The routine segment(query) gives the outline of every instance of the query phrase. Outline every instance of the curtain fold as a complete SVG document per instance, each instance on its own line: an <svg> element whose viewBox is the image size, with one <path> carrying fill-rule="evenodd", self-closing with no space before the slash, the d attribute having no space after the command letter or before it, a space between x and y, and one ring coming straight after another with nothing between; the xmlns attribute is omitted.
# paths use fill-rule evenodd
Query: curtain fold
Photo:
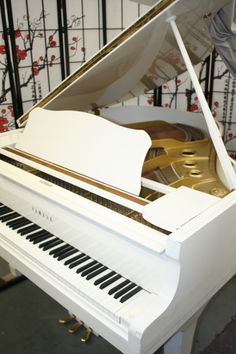
<svg viewBox="0 0 236 354"><path fill-rule="evenodd" d="M233 0L228 4L221 9L214 18L210 25L209 30L215 47L217 51L224 61L226 66L234 77L236 77L236 24L235 19L236 15L235 11L236 9L235 0Z"/></svg>

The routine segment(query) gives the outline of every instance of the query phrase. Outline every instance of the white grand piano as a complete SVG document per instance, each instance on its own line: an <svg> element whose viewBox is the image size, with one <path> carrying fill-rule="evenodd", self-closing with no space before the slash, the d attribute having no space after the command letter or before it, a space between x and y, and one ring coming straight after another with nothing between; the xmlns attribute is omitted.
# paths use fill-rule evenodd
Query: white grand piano
<svg viewBox="0 0 236 354"><path fill-rule="evenodd" d="M212 49L208 28L213 18L220 9L229 4L229 0L159 0L147 13L58 86L18 120L20 129L0 134L0 255L83 322L86 328L91 328L125 354L153 353L187 323L236 272L236 238L234 224L236 212L236 183L235 164L227 155L219 131L206 102L192 65L205 58ZM202 107L203 114L173 111L159 107L121 106L116 103L137 95L145 89L152 89L187 69ZM177 136L168 133L161 139L158 132L163 125L169 131L173 125ZM179 138L179 134L188 129L196 136L188 140ZM172 344L164 350L173 354L182 351ZM153 174L161 178L153 178Z"/></svg>

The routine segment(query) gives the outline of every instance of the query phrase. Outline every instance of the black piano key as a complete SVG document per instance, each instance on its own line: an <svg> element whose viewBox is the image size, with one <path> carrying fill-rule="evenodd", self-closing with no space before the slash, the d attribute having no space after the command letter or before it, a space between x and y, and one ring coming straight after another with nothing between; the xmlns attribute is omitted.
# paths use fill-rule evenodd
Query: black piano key
<svg viewBox="0 0 236 354"><path fill-rule="evenodd" d="M61 244L63 241L56 237L54 240L50 240L45 242L44 243L39 245L40 246L38 247L43 249L43 251L47 251L51 249L50 248L54 247Z"/></svg>
<svg viewBox="0 0 236 354"><path fill-rule="evenodd" d="M17 230L17 234L18 233L23 236L24 235L25 235L32 232L40 229L41 228L37 225L35 224L31 224L33 225L27 226L19 230Z"/></svg>
<svg viewBox="0 0 236 354"><path fill-rule="evenodd" d="M111 272L105 275L100 278L95 280L94 285L98 285L102 282L108 279L117 273L113 272L115 271L111 271Z"/></svg>
<svg viewBox="0 0 236 354"><path fill-rule="evenodd" d="M14 222L23 220L25 218L23 217L20 215L19 214L20 217L14 220L9 221L5 224L10 227L13 223L14 225Z"/></svg>
<svg viewBox="0 0 236 354"><path fill-rule="evenodd" d="M131 282L127 280L126 280L121 283L110 289L108 293L110 295L114 294L116 292Z"/></svg>
<svg viewBox="0 0 236 354"><path fill-rule="evenodd" d="M104 282L100 285L100 289L104 289L105 288L114 282L121 278L121 275L117 275L113 277Z"/></svg>
<svg viewBox="0 0 236 354"><path fill-rule="evenodd" d="M47 245L42 248L44 252L45 251L46 251L56 246L61 244L62 242L63 244L63 241L59 239L56 240ZM48 242L52 241L50 240L51 241L46 241Z"/></svg>
<svg viewBox="0 0 236 354"><path fill-rule="evenodd" d="M114 298L117 299L123 295L125 294L136 286L136 284L134 283L133 283L129 284L130 285L124 287L119 291L115 293Z"/></svg>
<svg viewBox="0 0 236 354"><path fill-rule="evenodd" d="M59 239L55 241L48 245L49 246L44 246L43 249L45 251L51 250L49 249L56 247L54 246L58 246L62 244L62 246L65 242Z"/></svg>
<svg viewBox="0 0 236 354"><path fill-rule="evenodd" d="M85 256L76 261L70 264L69 267L71 269L84 262L88 260L89 259L91 258L89 256Z"/></svg>
<svg viewBox="0 0 236 354"><path fill-rule="evenodd" d="M13 226L19 223L25 219L24 217L20 217L20 218L10 221L7 222L6 225L11 228Z"/></svg>
<svg viewBox="0 0 236 354"><path fill-rule="evenodd" d="M76 273L80 273L89 268L93 266L99 262L92 260L94 261L92 261L89 263L88 263L85 265L81 267L76 270Z"/></svg>
<svg viewBox="0 0 236 354"><path fill-rule="evenodd" d="M23 228L23 227L28 225L33 223L29 220L27 219L25 220L21 221L23 222L18 223L13 226L12 227L13 230L15 230Z"/></svg>
<svg viewBox="0 0 236 354"><path fill-rule="evenodd" d="M105 267L107 266L103 266L103 267L87 275L86 279L89 280L102 273L109 268Z"/></svg>
<svg viewBox="0 0 236 354"><path fill-rule="evenodd" d="M7 211L0 213L0 218L4 217L5 216L11 214L9 213L14 213L12 212L14 211L10 210L8 211Z"/></svg>
<svg viewBox="0 0 236 354"><path fill-rule="evenodd" d="M102 266L102 264L100 263L95 262L98 263L88 269L83 271L81 274L82 277L84 277L91 273L99 268L103 267Z"/></svg>
<svg viewBox="0 0 236 354"><path fill-rule="evenodd" d="M81 258L85 256L85 254L84 253L80 253L79 255L74 256L74 257L69 259L65 261L64 265L68 265L73 262L76 261Z"/></svg>
<svg viewBox="0 0 236 354"><path fill-rule="evenodd" d="M59 239L57 239L59 240L52 243L48 246L43 247L43 251L47 251L52 248L56 246L58 246L62 244L63 243L65 242L63 241Z"/></svg>
<svg viewBox="0 0 236 354"><path fill-rule="evenodd" d="M122 303L126 301L130 298L136 294L143 289L139 286L138 287L134 289L125 295L120 299L121 304Z"/></svg>
<svg viewBox="0 0 236 354"><path fill-rule="evenodd" d="M59 252L64 249L64 248L68 246L68 244L64 242L64 244L59 247L58 247L54 249L49 252L49 255L53 255L58 252Z"/></svg>
<svg viewBox="0 0 236 354"><path fill-rule="evenodd" d="M57 240L60 240L56 237L54 237L54 238L39 245L39 248L42 248L47 246L51 243Z"/></svg>
<svg viewBox="0 0 236 354"><path fill-rule="evenodd" d="M32 233L30 233L30 234L26 236L26 240L27 239L30 241L32 241L39 236L46 235L44 234L48 232L47 231L43 229L40 229L39 231Z"/></svg>
<svg viewBox="0 0 236 354"><path fill-rule="evenodd" d="M67 247L66 247L60 251L54 254L53 257L56 258L60 256L65 254L66 252L72 250L74 247L67 244Z"/></svg>
<svg viewBox="0 0 236 354"><path fill-rule="evenodd" d="M13 210L6 206L5 206L1 208L0 211L0 215L2 215L4 213L13 211Z"/></svg>
<svg viewBox="0 0 236 354"><path fill-rule="evenodd" d="M14 225L12 225L9 227L13 230L15 230L24 226L27 225L27 222L25 225L25 221L23 220L22 220L18 222L13 224Z"/></svg>
<svg viewBox="0 0 236 354"><path fill-rule="evenodd" d="M49 239L47 238L51 238L51 234L47 233L47 234L40 236L39 236L35 239L33 240L33 244L37 244L43 241Z"/></svg>
<svg viewBox="0 0 236 354"><path fill-rule="evenodd" d="M16 218L20 216L19 214L15 212L11 212L10 214L8 213L5 214L0 217L0 221L5 222L9 221Z"/></svg>
<svg viewBox="0 0 236 354"><path fill-rule="evenodd" d="M21 221L16 222L10 226L11 229L15 228L14 229L18 227L20 226L18 225L22 225L20 224L24 221L23 220L19 220Z"/></svg>
<svg viewBox="0 0 236 354"><path fill-rule="evenodd" d="M56 259L59 261L60 261L78 252L78 250L74 248L66 252L62 255L61 255Z"/></svg>

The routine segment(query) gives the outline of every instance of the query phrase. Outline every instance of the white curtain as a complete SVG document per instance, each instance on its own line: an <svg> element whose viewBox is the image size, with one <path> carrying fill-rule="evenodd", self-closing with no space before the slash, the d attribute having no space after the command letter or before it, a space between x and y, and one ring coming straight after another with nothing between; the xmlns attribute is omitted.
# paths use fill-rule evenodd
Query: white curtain
<svg viewBox="0 0 236 354"><path fill-rule="evenodd" d="M226 66L234 77L236 77L236 7L235 0L233 0L221 9L214 18L209 28L215 48L224 61Z"/></svg>

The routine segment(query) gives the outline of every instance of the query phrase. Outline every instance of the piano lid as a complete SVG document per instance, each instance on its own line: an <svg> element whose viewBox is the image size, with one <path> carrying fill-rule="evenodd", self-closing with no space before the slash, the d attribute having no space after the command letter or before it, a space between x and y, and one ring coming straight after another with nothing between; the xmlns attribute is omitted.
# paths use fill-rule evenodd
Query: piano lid
<svg viewBox="0 0 236 354"><path fill-rule="evenodd" d="M212 45L208 29L210 22L219 9L231 0L160 0L144 15L107 45L103 49L67 78L44 98L33 107L42 107L52 110L72 110L89 111L125 100L141 94L146 90L150 90L175 77L186 70L185 66L170 26L166 21L170 16L175 15L177 24L181 32L190 57L193 64L197 64L209 54L212 49ZM28 117L29 111L18 119L19 126L25 125Z"/></svg>

